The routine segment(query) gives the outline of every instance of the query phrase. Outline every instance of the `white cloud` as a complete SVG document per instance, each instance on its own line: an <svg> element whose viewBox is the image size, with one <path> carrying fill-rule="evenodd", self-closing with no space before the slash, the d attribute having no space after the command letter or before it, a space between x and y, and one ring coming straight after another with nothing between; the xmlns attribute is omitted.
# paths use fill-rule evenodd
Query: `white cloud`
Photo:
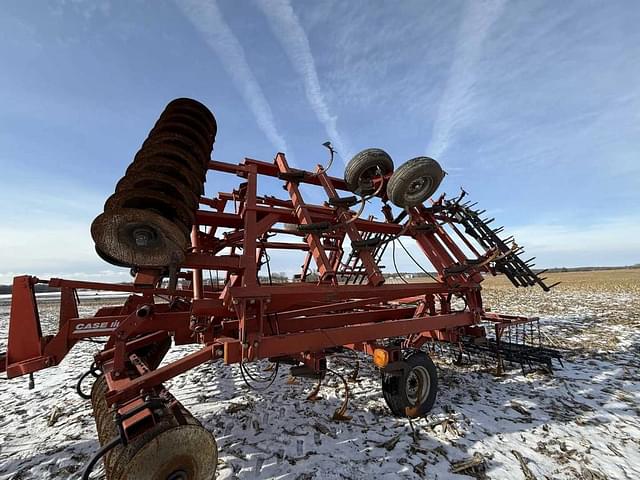
<svg viewBox="0 0 640 480"><path fill-rule="evenodd" d="M64 178L50 178L46 185L41 185L33 180L25 180L14 186L8 185L0 191L0 217L4 220L0 225L0 284L9 284L14 276L27 274L45 278L54 277L88 279L99 281L124 281L128 276L128 269L116 270L97 256L90 233L90 223L101 211L105 196L100 193L86 191L81 184L74 183ZM24 191L38 192L36 196L23 197ZM15 204L15 198L25 197L18 208Z"/></svg>
<svg viewBox="0 0 640 480"><path fill-rule="evenodd" d="M89 225L82 225L78 223L54 223L47 221L43 218L39 218L38 228L24 228L27 226L0 226L0 235L3 247L0 251L0 284L11 283L12 276L26 274L35 275L43 278L68 276L81 274L83 279L89 276L98 278L113 277L111 273L106 274L102 271L107 265L98 258L93 248L93 242L89 233Z"/></svg>
<svg viewBox="0 0 640 480"><path fill-rule="evenodd" d="M331 113L327 104L326 96L320 85L314 59L311 50L308 38L297 16L288 0L257 0L258 5L268 20L271 29L285 51L295 70L303 81L307 98L318 119L324 127L328 136L343 159L349 159L352 155L351 150L338 130L337 125L337 117Z"/></svg>
<svg viewBox="0 0 640 480"><path fill-rule="evenodd" d="M523 245L530 256L536 255L540 266L546 267L577 266L604 266L627 265L640 263L640 217L619 217L582 225L535 224L509 229L518 243Z"/></svg>
<svg viewBox="0 0 640 480"><path fill-rule="evenodd" d="M218 56L223 66L228 73L239 90L244 100L256 119L258 125L269 140L277 149L283 152L287 152L287 145L285 139L277 129L271 108L247 61L244 50L238 39L225 21L218 6L215 1L193 0L175 0L178 6L211 48Z"/></svg>
<svg viewBox="0 0 640 480"><path fill-rule="evenodd" d="M598 266L626 266L640 263L640 217L620 217L607 220L580 225L548 223L531 224L507 228L502 237L513 235L517 244L524 247L526 251L520 256L525 260L535 256L535 268ZM419 264L428 271L435 270L414 240L405 238L402 242ZM396 245L396 263L400 272L419 272L420 268L412 261L400 245ZM384 273L395 273L392 255L392 247L390 244L383 257L382 262L386 267ZM456 241L467 255L471 255L460 241Z"/></svg>
<svg viewBox="0 0 640 480"><path fill-rule="evenodd" d="M467 5L459 30L457 43L448 79L438 106L432 131L430 143L427 149L427 154L438 159L448 147L456 128L464 124L471 108L474 86L476 79L476 66L481 56L483 44L489 33L493 24L500 17L505 5L505 0L478 1L470 0Z"/></svg>

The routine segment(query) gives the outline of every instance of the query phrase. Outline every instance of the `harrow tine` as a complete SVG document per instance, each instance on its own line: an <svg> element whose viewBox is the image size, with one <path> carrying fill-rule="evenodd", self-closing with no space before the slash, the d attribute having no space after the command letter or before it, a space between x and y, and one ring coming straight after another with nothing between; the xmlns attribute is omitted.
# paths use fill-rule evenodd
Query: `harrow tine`
<svg viewBox="0 0 640 480"><path fill-rule="evenodd" d="M360 364L358 360L356 360L355 364L354 369L350 375L349 377L349 381L353 382L357 382L356 381L358 377Z"/></svg>
<svg viewBox="0 0 640 480"><path fill-rule="evenodd" d="M308 401L315 402L323 398L318 395L320 390L323 377L320 375L318 379L318 381L314 388L309 394L306 399Z"/></svg>
<svg viewBox="0 0 640 480"><path fill-rule="evenodd" d="M508 270L506 270L503 272L505 275L511 282L515 287L520 287L519 281L518 283L515 278L515 276Z"/></svg>
<svg viewBox="0 0 640 480"><path fill-rule="evenodd" d="M345 414L348 408L349 396L349 387L347 382L344 376L332 369L326 370L339 378L343 383L345 390L345 396L342 404L337 408L332 417L332 420L337 421L350 421L351 417Z"/></svg>

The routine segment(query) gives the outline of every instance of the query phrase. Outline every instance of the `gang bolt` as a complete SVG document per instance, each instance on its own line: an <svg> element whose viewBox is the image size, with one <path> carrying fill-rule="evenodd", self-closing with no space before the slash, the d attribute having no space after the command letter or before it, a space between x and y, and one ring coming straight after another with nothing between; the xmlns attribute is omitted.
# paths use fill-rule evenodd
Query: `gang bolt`
<svg viewBox="0 0 640 480"><path fill-rule="evenodd" d="M153 233L147 229L141 228L134 230L133 234L136 245L142 247L146 247L153 238Z"/></svg>
<svg viewBox="0 0 640 480"><path fill-rule="evenodd" d="M215 353L216 356L220 357L222 356L224 352L223 353L223 349L216 349L214 353Z"/></svg>
<svg viewBox="0 0 640 480"><path fill-rule="evenodd" d="M254 341L253 345L255 349L256 348L259 346L259 342L258 341Z"/></svg>

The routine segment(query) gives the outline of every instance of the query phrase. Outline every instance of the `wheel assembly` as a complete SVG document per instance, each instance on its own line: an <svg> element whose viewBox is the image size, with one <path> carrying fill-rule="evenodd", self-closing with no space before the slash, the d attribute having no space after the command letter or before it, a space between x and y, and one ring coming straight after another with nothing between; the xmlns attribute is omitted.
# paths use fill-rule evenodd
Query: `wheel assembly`
<svg viewBox="0 0 640 480"><path fill-rule="evenodd" d="M375 189L372 180L376 177L387 175L393 171L393 162L390 156L383 150L376 148L370 148L362 151L357 154L350 160L345 169L344 179L349 189L353 192L362 195L372 193Z"/></svg>
<svg viewBox="0 0 640 480"><path fill-rule="evenodd" d="M436 367L428 355L420 351L416 351L408 354L403 361L392 364L386 369L382 371L382 388L383 396L392 413L396 416L414 418L426 415L432 408L435 402L438 388Z"/></svg>
<svg viewBox="0 0 640 480"><path fill-rule="evenodd" d="M417 157L408 161L399 167L392 175L387 185L387 194L392 203L401 208L410 208L421 204L433 195L442 181L445 174L438 162L432 158L426 157Z"/></svg>

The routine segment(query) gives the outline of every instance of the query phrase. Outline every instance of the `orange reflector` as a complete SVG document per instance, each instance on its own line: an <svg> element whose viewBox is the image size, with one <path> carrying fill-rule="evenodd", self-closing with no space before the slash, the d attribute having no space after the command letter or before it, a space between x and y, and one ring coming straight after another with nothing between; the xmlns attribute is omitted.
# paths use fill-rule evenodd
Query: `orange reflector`
<svg viewBox="0 0 640 480"><path fill-rule="evenodd" d="M373 353L373 363L377 366L381 368L386 367L389 362L389 354L387 350L383 349L375 349Z"/></svg>

